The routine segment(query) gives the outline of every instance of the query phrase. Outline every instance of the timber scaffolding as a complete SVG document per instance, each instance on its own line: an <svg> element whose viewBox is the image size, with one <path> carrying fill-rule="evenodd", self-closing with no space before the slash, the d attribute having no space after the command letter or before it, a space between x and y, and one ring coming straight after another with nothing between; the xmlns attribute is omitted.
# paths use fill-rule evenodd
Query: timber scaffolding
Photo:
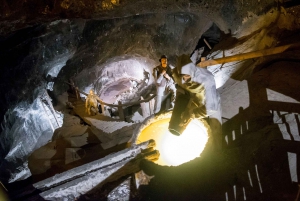
<svg viewBox="0 0 300 201"><path fill-rule="evenodd" d="M126 119L124 112L124 108L136 105L140 105L142 110L142 116L145 118L153 114L154 114L154 99L156 95L157 94L150 94L150 96L145 99L141 95L141 100L128 103L123 103L120 101L118 101L118 105L114 104L107 103L103 101L99 98L100 99L96 101L100 104L102 112L102 113L104 116L106 115L105 110L105 106L116 108L118 109L119 119L123 121L127 120ZM78 87L76 87L74 83L64 82L71 86L71 87L75 92L77 100L78 99L80 99L79 94L79 93L84 95L87 96L88 96L88 94L84 92L79 90Z"/></svg>

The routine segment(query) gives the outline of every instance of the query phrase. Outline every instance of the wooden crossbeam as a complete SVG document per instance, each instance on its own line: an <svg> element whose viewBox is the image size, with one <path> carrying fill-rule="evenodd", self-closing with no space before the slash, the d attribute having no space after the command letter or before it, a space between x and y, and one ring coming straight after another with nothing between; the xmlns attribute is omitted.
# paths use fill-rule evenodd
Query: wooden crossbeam
<svg viewBox="0 0 300 201"><path fill-rule="evenodd" d="M200 63L196 65L203 68L204 67L220 64L236 61L244 60L254 58L260 57L277 54L282 53L289 50L299 49L300 47L300 43L294 43L296 44L291 44L267 49L250 52L226 57L209 60L198 62Z"/></svg>

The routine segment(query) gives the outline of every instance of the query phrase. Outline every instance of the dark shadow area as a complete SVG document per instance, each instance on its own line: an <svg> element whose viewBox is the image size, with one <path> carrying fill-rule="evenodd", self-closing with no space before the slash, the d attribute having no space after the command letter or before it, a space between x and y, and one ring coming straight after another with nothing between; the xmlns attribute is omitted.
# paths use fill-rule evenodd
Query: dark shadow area
<svg viewBox="0 0 300 201"><path fill-rule="evenodd" d="M197 50L200 48L203 48L201 52L201 57L205 57L209 54L216 44L218 44L221 38L224 34L214 22L211 27L203 33L200 39L199 39L194 51L191 55ZM200 61L201 60L197 60L196 63L199 63Z"/></svg>
<svg viewBox="0 0 300 201"><path fill-rule="evenodd" d="M283 7L288 8L289 8L300 5L300 2L296 0L287 0L283 2L282 5Z"/></svg>
<svg viewBox="0 0 300 201"><path fill-rule="evenodd" d="M1 107L0 108L0 122L3 122L3 117L8 108L16 104L20 101L20 95L19 95L22 90L27 93L22 94L22 97L26 97L32 101L32 97L26 92L32 91L39 84L39 78L37 78L36 73L33 73L34 70L31 69L33 62L29 62L29 59L26 60L27 54L30 50L31 44L36 41L31 38L33 38L45 34L46 30L46 25L40 25L24 29L5 37L1 36L0 39L0 58L1 62L0 73L0 80L4 80L0 84L0 91L3 96L0 100ZM36 78L36 81L29 79L30 74ZM31 82L31 87L26 88L28 82ZM18 69L12 70L16 65ZM35 59L33 55L31 59ZM10 92L8 93L7 88ZM17 77L19 79L14 79ZM1 127L0 131L2 131Z"/></svg>
<svg viewBox="0 0 300 201"><path fill-rule="evenodd" d="M41 191L33 187L33 178L31 177L27 178L27 179L11 183L5 185L7 188L9 195L10 200L13 201L44 201L44 200L39 194Z"/></svg>
<svg viewBox="0 0 300 201"><path fill-rule="evenodd" d="M223 123L223 135L222 139L223 147L222 151L217 152L208 145L200 157L192 161L177 167L163 167L150 162L144 161L141 166L146 174L155 176L148 186L141 186L139 192L142 200L235 200L266 201L264 200L284 201L295 200L298 190L298 184L291 181L291 174L290 159L288 157L288 152L297 154L300 153L300 141L295 141L299 136L299 132L296 133L295 128L299 130L299 121L300 103L284 102L293 99L298 101L300 97L299 90L300 71L298 62L273 62L272 65L265 67L251 76L248 80L248 87L250 99L250 104L248 108L239 107L239 113L230 119ZM283 139L282 127L286 130L290 140ZM298 178L300 174L299 167L299 161L296 159L296 169ZM292 126L291 122L296 122Z"/></svg>
<svg viewBox="0 0 300 201"><path fill-rule="evenodd" d="M87 144L80 147L75 147L75 148L71 146L70 141L61 138L56 140L55 147L55 155L49 159L45 158L44 161L46 163L50 163L45 172L41 174L37 174L33 175L34 182L37 182L63 172L71 169L88 163L104 157L112 153L114 153L124 149L128 147L128 143L124 143L110 147L112 148L103 149L99 140L99 143L93 142L87 142ZM65 154L67 149L74 150L71 156L71 162L66 163L67 157ZM97 140L99 139L88 131L89 135L88 140L92 138ZM29 164L35 161L31 161L29 157Z"/></svg>
<svg viewBox="0 0 300 201"><path fill-rule="evenodd" d="M228 139L224 146L226 150L235 150L243 154L249 154L251 160L247 161L250 168L257 164L261 185L262 191L260 196L257 197L261 200L264 198L270 200L292 200L296 198L297 190L297 185L291 181L288 157L286 152L299 153L299 141L294 141L295 137L299 136L299 133L295 133L295 128L292 128L289 122L293 116L299 129L298 114L300 111L300 104L289 102L291 98L298 101L300 97L298 80L300 71L298 67L298 62L285 61L275 62L255 73L248 81L248 86L250 98L250 106L247 108L240 108L239 113L235 116L223 124L223 136ZM283 139L282 127L286 132L287 138L291 140ZM251 176L255 176L256 172L250 171ZM277 97L282 97L277 100L269 100ZM247 169L241 170L247 175ZM286 118L290 118L288 123ZM283 101L287 98L287 102ZM270 90L274 91L271 94Z"/></svg>

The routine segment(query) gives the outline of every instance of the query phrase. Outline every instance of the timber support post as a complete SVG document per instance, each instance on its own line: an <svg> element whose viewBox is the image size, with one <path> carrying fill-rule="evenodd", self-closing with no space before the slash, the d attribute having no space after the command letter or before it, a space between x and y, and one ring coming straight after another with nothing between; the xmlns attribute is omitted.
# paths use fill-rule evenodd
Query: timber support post
<svg viewBox="0 0 300 201"><path fill-rule="evenodd" d="M124 121L125 120L124 115L123 107L122 106L122 102L120 101L118 101L118 109L120 120Z"/></svg>

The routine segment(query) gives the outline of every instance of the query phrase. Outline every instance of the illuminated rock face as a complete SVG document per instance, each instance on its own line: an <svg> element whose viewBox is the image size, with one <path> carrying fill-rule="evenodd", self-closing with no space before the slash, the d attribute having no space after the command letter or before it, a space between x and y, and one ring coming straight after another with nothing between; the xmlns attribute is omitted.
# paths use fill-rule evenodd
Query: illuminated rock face
<svg viewBox="0 0 300 201"><path fill-rule="evenodd" d="M1 120L6 112L6 120L3 124L2 129L5 134L1 135L1 160L19 144L21 148L24 142L16 137L23 134L10 130L13 125L18 132L20 115L13 114L16 107L22 107L26 112L34 101L38 101L38 96L40 91L47 88L55 106L59 103L65 105L66 100L61 101L58 97L69 88L66 83L71 77L80 90L87 92L92 88L99 94L103 94L107 100L113 103L140 100L141 96L145 97L149 94L154 92L152 69L159 63L158 59L161 54L167 54L170 62L174 67L177 54L192 52L204 30L212 24L211 20L201 15L186 13L173 13L164 15L150 14L143 16L122 18L102 21L96 20L59 20L46 24L39 25L25 29L9 36L4 36L1 45L1 66L6 67L1 69L1 94L5 94L5 98L1 100ZM37 144L31 145L27 152L22 151L10 159L15 166L23 165L30 153L35 149L44 145L45 141L39 142L38 140L46 130L39 127L33 135L29 131L36 122L32 122L25 128L26 139ZM51 140L52 132L42 137ZM20 105L23 100L29 104Z"/></svg>
<svg viewBox="0 0 300 201"><path fill-rule="evenodd" d="M0 46L0 90L1 98L0 119L2 123L0 139L0 157L1 170L0 179L23 179L30 175L26 165L28 155L51 139L53 131L38 103L39 92L47 86L55 104L60 101L58 96L67 90L67 85L63 82L72 77L81 90L88 90L94 86L98 93L116 94L107 92L104 88L114 86L113 83L122 83L121 79L128 79L141 90L134 94L135 89L130 87L114 98L124 101L128 98L135 98L148 93L152 90L151 70L156 65L161 54L168 54L171 65L175 65L175 56L183 53L190 54L194 49L200 36L214 21L222 31L227 34L213 52L212 59L299 41L299 7L288 8L283 4L271 0L249 1L218 1L162 1L155 3L148 1L91 1L83 5L77 1L37 1L14 1L4 0L0 12L1 35ZM269 179L267 174L263 191L271 194L278 189L278 197L283 194L279 189L284 185L291 187L291 181L298 182L297 165L299 134L299 95L298 50L281 55L209 67L208 69L214 73L217 85L221 93L223 113L223 144L225 149L236 150L240 154L232 154L229 158L233 158L241 163L251 171L255 171L255 167L269 173L276 178L281 172L279 180ZM240 178L247 178L248 169L233 165L234 169L239 169ZM145 72L150 74L149 82L143 81ZM288 168L283 170L272 157ZM137 75L125 71L135 71L137 67ZM232 184L233 178L228 178L227 182ZM258 187L257 195L259 198L260 192ZM229 197L232 192L227 189ZM239 198L244 199L242 192ZM247 159L255 160L256 164ZM288 191L289 195L296 193ZM134 65L130 66L133 58ZM241 180L248 184L248 180Z"/></svg>

